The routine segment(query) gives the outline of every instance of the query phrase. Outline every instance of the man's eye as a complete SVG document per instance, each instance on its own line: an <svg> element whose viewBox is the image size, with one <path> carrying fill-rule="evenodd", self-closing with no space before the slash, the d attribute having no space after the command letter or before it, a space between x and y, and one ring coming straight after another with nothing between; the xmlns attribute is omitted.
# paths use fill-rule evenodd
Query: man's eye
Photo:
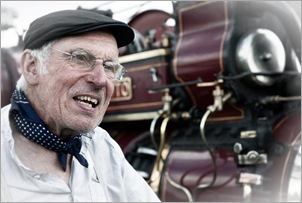
<svg viewBox="0 0 302 203"><path fill-rule="evenodd" d="M74 57L73 58L79 61L85 62L89 62L88 63L95 60L95 57L91 54L85 51L79 50L75 50L77 51L74 51L70 54Z"/></svg>
<svg viewBox="0 0 302 203"><path fill-rule="evenodd" d="M87 55L81 54L72 54L72 55L74 59L79 61L86 62L88 61L88 59Z"/></svg>
<svg viewBox="0 0 302 203"><path fill-rule="evenodd" d="M117 67L117 65L113 62L105 62L104 65L105 70L113 73L116 73Z"/></svg>

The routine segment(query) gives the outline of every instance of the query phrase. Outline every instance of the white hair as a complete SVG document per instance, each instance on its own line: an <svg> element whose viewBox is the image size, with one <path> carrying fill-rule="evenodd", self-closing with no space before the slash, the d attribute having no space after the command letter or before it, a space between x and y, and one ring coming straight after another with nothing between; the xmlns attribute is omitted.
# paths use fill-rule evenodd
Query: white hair
<svg viewBox="0 0 302 203"><path fill-rule="evenodd" d="M38 60L40 64L38 67L41 74L46 74L48 73L47 66L48 65L46 65L51 54L50 48L52 47L55 42L56 41L52 41L42 46L41 48L33 50L30 51L30 54ZM16 87L19 91L20 90L26 91L28 85L23 74L22 74L18 81L17 82Z"/></svg>

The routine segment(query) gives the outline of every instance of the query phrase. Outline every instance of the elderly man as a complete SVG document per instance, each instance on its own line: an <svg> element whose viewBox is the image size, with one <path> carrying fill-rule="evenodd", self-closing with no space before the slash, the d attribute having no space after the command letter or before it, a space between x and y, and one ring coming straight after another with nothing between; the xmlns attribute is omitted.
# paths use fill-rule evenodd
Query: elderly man
<svg viewBox="0 0 302 203"><path fill-rule="evenodd" d="M99 127L113 94L115 81L122 78L125 69L118 63L118 47L130 44L134 37L134 33L128 25L110 18L93 12L76 10L68 10L52 13L37 19L30 26L24 39L25 48L21 58L22 75L18 82L17 87L12 97L12 103L1 110L1 195L2 201L33 202L55 201L64 202L76 201L85 202L108 201L128 201L132 202L145 201L159 201L158 197L150 188L143 178L141 178L126 160L119 146L108 134L105 130Z"/></svg>

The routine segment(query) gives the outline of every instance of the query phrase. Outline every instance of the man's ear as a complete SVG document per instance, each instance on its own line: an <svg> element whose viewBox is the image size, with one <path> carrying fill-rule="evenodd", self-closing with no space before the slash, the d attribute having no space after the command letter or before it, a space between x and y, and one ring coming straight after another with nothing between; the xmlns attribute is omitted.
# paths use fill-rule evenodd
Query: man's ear
<svg viewBox="0 0 302 203"><path fill-rule="evenodd" d="M39 84L38 83L39 74L38 67L39 69L38 64L39 66L37 59L29 52L31 51L27 49L22 53L21 60L21 65L22 73L24 76L28 84L33 85Z"/></svg>

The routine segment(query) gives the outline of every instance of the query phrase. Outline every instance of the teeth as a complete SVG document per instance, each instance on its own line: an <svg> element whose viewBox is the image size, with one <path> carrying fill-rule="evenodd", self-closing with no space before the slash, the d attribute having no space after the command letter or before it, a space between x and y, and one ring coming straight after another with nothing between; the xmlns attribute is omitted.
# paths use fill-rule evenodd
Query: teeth
<svg viewBox="0 0 302 203"><path fill-rule="evenodd" d="M95 106L97 103L97 99L92 98L88 96L79 96L76 98L82 102L87 101L93 103Z"/></svg>
<svg viewBox="0 0 302 203"><path fill-rule="evenodd" d="M79 100L79 103L81 103L85 105L87 105L91 107L92 107L92 104L87 103Z"/></svg>

